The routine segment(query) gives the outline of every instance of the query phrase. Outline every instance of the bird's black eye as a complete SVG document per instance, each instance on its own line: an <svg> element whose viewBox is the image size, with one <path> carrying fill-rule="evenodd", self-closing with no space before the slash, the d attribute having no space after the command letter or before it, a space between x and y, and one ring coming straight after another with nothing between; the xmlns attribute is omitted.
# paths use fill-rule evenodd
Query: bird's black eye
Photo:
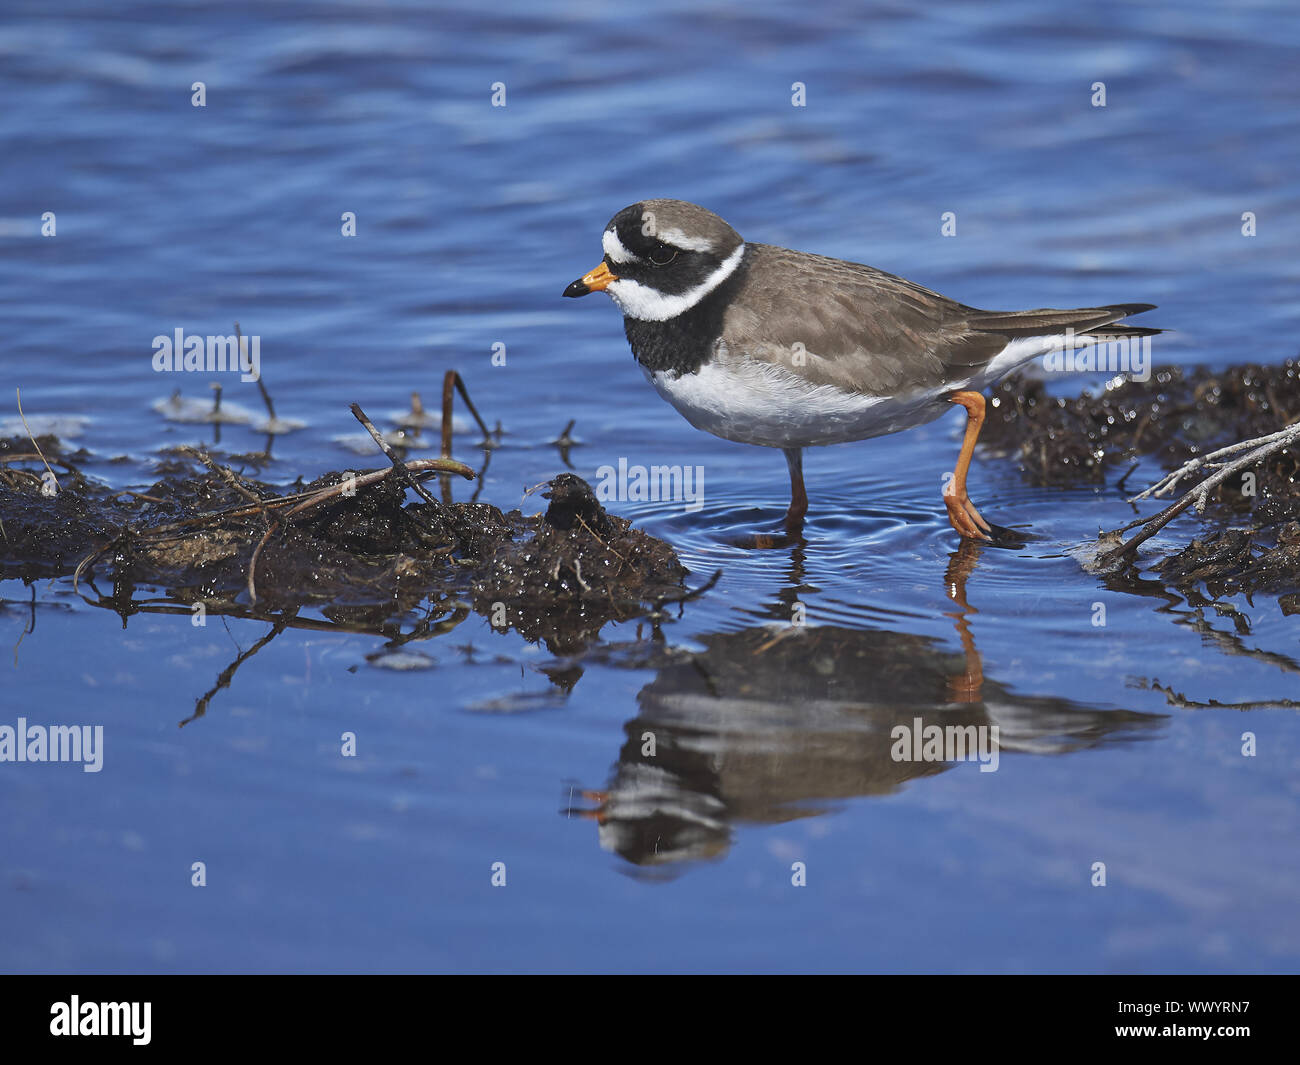
<svg viewBox="0 0 1300 1065"><path fill-rule="evenodd" d="M679 255L679 250L661 241L657 241L649 253L650 261L656 266L665 266L672 262Z"/></svg>

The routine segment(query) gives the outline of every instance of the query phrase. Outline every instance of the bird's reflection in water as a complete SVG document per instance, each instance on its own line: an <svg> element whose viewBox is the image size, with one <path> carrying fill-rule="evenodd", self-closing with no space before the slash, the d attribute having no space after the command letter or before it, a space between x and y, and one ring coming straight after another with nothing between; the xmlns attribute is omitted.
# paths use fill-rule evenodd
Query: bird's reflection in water
<svg viewBox="0 0 1300 1065"><path fill-rule="evenodd" d="M639 714L624 726L627 738L606 789L580 793L591 806L569 811L597 822L601 846L638 866L662 866L725 855L735 822L778 823L821 814L839 799L892 793L908 781L948 770L953 761L897 758L896 727L985 727L1001 751L1055 754L1148 735L1164 721L1163 715L1093 709L1068 699L1020 694L985 674L971 626L966 584L983 548L967 541L952 555L944 578L959 645L914 634L833 626L763 626L700 638L706 649L672 659L638 695ZM779 599L795 600L802 567L796 558L791 583Z"/></svg>

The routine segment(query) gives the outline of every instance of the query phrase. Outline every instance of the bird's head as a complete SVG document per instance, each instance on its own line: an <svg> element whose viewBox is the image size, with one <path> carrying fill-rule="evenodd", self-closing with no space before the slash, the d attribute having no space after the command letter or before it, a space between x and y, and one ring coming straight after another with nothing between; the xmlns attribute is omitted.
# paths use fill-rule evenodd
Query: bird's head
<svg viewBox="0 0 1300 1065"><path fill-rule="evenodd" d="M642 201L624 208L607 224L602 238L603 262L567 287L562 295L576 298L595 291L606 291L626 317L644 321L668 321L693 307L737 270L746 247L740 236L721 218L702 207L681 200L659 199Z"/></svg>

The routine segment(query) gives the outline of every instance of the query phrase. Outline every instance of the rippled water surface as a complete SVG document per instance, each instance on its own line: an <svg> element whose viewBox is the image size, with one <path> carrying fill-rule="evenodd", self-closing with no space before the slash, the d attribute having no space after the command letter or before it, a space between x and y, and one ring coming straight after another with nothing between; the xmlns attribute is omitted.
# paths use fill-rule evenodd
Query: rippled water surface
<svg viewBox="0 0 1300 1065"><path fill-rule="evenodd" d="M1300 22L1292 5L956 4L539 5L508 1L475 9L398 3L10 5L0 33L0 419L8 436L16 385L30 420L56 418L89 453L83 470L124 489L152 484L162 447L215 440L154 410L174 390L207 403L208 378L152 372L152 338L175 331L260 335L263 372L280 414L306 426L274 440L270 480L370 463L348 403L386 420L457 367L488 420L505 428L478 497L504 508L538 509L525 490L566 468L553 439L574 419L573 470L591 479L605 463L703 466L703 508L628 500L612 507L676 546L696 585L721 568L715 587L665 616L609 625L583 650L532 644L474 614L425 643L430 670L377 669L383 638L324 627L290 626L230 668L269 632L267 622L141 610L126 617L87 604L67 580L0 583L0 719L105 725L104 770L0 762L0 969L24 971L555 970L1292 971L1300 964L1300 725L1300 631L1273 600L1237 601L1248 624L1170 596L1118 592L1080 565L1080 547L1133 515L1118 488L1042 489L1005 457L980 455L970 485L986 514L1035 534L1023 549L958 548L938 493L958 447L959 415L898 436L809 452L804 463L812 505L806 545L754 551L739 540L780 517L788 489L781 455L699 434L654 395L635 365L607 300L562 301L563 286L598 262L601 227L623 205L658 195L705 203L749 238L872 263L977 306L1024 307L1151 301L1162 363L1277 362L1296 353L1300 190ZM892 758L890 731L917 718L1000 728L998 769ZM266 439L247 426L225 426L220 449L255 452ZM226 382L224 401L259 409L254 386ZM458 457L481 464L469 434L457 438ZM357 734L358 757L340 758L340 734ZM207 887L190 886L193 862L206 862Z"/></svg>

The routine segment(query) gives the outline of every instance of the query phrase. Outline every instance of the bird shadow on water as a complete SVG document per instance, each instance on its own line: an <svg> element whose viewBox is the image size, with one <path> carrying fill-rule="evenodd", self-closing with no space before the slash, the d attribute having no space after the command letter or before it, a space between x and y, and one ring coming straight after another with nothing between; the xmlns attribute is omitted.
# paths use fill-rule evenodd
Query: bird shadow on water
<svg viewBox="0 0 1300 1065"><path fill-rule="evenodd" d="M879 628L792 623L806 588L806 545L793 543L781 586L764 607L769 623L695 637L704 650L665 652L651 680L637 694L637 714L623 725L624 740L605 786L575 791L583 805L568 804L561 813L596 823L599 845L629 863L621 868L655 879L669 878L698 861L726 857L738 825L775 824L828 814L847 799L894 794L910 782L946 772L964 761L979 762L979 772L996 771L1002 753L1058 754L1156 736L1166 715L1094 708L1060 696L1021 693L996 676L987 676L970 621L977 612L966 591L986 546L965 540L949 557L942 578L955 640Z"/></svg>

